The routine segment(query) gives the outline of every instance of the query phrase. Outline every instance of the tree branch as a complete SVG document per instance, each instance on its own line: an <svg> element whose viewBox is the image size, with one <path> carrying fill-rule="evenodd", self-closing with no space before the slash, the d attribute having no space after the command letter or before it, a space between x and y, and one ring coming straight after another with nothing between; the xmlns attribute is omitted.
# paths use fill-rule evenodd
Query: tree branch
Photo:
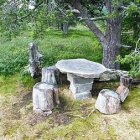
<svg viewBox="0 0 140 140"><path fill-rule="evenodd" d="M86 19L84 21L90 30L94 33L95 33L95 34L98 38L102 44L106 43L106 39L103 33L96 25L92 20L91 22L91 17L88 15L87 10L86 8L82 6L80 2L78 2L73 5L76 9L80 11L80 16L84 19Z"/></svg>
<svg viewBox="0 0 140 140"><path fill-rule="evenodd" d="M121 44L117 44L117 46L127 48L132 48L132 46L125 45Z"/></svg>
<svg viewBox="0 0 140 140"><path fill-rule="evenodd" d="M27 15L20 18L15 19L18 20L22 20L30 16L31 14L32 16L32 12L36 10L42 3L43 5L43 2L40 2L39 4L35 6L35 8L30 11Z"/></svg>
<svg viewBox="0 0 140 140"><path fill-rule="evenodd" d="M78 17L79 20L87 20L88 19L92 21L101 20L106 20L108 18L104 16L105 17L98 17L90 18L86 18Z"/></svg>

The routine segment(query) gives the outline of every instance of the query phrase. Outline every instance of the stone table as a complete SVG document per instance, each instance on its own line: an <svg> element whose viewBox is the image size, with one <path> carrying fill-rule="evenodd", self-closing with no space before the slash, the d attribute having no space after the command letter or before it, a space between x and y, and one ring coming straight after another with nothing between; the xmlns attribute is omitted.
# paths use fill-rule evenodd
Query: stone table
<svg viewBox="0 0 140 140"><path fill-rule="evenodd" d="M81 99L90 98L91 96L91 92L93 83L95 78L99 78L100 74L106 71L106 68L101 64L84 59L69 59L67 60L61 60L56 63L56 67L63 73L67 73L67 78L70 82L70 89L73 94L75 99Z"/></svg>

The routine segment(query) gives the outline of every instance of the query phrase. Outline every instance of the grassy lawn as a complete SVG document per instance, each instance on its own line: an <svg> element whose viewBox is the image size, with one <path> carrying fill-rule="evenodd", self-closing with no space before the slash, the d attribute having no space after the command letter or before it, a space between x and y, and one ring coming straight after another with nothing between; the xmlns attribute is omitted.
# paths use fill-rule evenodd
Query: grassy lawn
<svg viewBox="0 0 140 140"><path fill-rule="evenodd" d="M44 39L38 39L34 40L32 37L30 32L27 32L10 41L7 41L3 39L1 39L0 48L1 51L0 56L0 73L3 74L12 74L16 72L19 72L22 68L28 64L28 60L29 52L28 44L32 42L36 42L38 44L40 52L44 55L43 66L47 66L55 64L58 60L72 58L84 58L98 62L101 62L102 56L102 51L101 46L97 39L96 38L87 28L80 25L76 28L71 28L70 33L66 36L60 31L52 29L48 29L46 36Z"/></svg>
<svg viewBox="0 0 140 140"><path fill-rule="evenodd" d="M94 95L92 99L81 101L77 101L73 100L69 97L69 93L68 86L64 85L60 87L60 98L61 104L53 110L53 114L48 117L40 116L32 112L32 95L31 91L33 86L27 87L21 83L19 75L15 75L7 78L0 77L0 83L4 83L0 85L0 138L8 140L14 139L23 140L39 140L37 139L46 140L69 140L73 139L78 140L91 140L96 139L103 140L107 139L112 140L126 140L124 139L132 140L139 139L140 135L140 113L139 115L140 109L140 86L133 87L126 101L122 104L122 108L119 114L111 115L104 115L98 112L97 110L93 112L95 102L98 95ZM111 82L110 84L102 83L101 87L109 87L111 90L113 85ZM33 84L32 81L28 81L28 83Z"/></svg>
<svg viewBox="0 0 140 140"><path fill-rule="evenodd" d="M122 105L122 109L118 114L110 115L104 115L97 111L98 110L93 111L95 103L99 89L95 89L95 93L92 99L85 100L81 101L75 101L70 98L69 87L68 85L62 85L60 88L60 95L59 95L61 104L53 109L53 114L48 117L40 116L32 112L32 87L37 81L32 79L30 76L24 76L22 77L20 72L28 63L28 44L33 40L30 32L16 38L11 41L1 40L0 49L1 49L0 56L0 103L0 140L127 140L139 140L140 136L140 85L133 86L126 100ZM51 65L57 62L58 60L68 58L86 58L94 61L101 62L102 54L101 46L91 32L88 31L88 29L80 25L78 28L72 28L68 36L64 36L60 31L54 30L49 29L47 33L46 38L34 40L39 44L39 49L44 56L44 61L43 65L46 66ZM104 88L115 89L118 83L95 83L96 88ZM14 74L5 77L5 75L9 74Z"/></svg>

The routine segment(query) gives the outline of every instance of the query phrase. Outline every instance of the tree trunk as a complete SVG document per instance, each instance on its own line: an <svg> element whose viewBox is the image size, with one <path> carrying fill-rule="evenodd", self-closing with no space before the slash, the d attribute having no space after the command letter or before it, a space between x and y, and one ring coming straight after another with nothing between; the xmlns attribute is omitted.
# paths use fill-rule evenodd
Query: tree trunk
<svg viewBox="0 0 140 140"><path fill-rule="evenodd" d="M121 25L122 19L121 15L117 15L117 17L112 17L107 19L107 29L105 34L96 26L95 22L90 20L90 16L87 11L88 11L80 2L79 0L75 5L73 5L74 7L80 11L80 16L84 19L86 19L85 22L87 26L97 37L101 43L103 48L103 58L102 62L105 67L113 69L119 69L119 67L120 67L118 62L116 62L116 58L119 54L120 46L119 48L120 44L121 30ZM105 0L106 7L109 13L112 14L114 7L113 9L113 5L110 0ZM118 12L120 11L115 11ZM121 6L121 3L120 4Z"/></svg>
<svg viewBox="0 0 140 140"><path fill-rule="evenodd" d="M41 74L41 60L43 56L43 55L38 52L38 46L33 43L30 43L29 48L29 71L31 74L31 76L35 78L40 76Z"/></svg>
<svg viewBox="0 0 140 140"><path fill-rule="evenodd" d="M107 20L107 24L106 39L107 41L102 43L103 49L103 59L102 61L103 65L107 67L107 68L114 69L119 69L120 67L119 63L116 60L117 57L120 53L120 44L119 46L121 39L121 24L122 18L120 17L122 16L118 17L112 20L113 19L109 19Z"/></svg>
<svg viewBox="0 0 140 140"><path fill-rule="evenodd" d="M103 48L103 56L102 63L106 68L115 69L119 69L120 67L119 63L115 61L117 60L116 59L119 54L119 49L115 43L114 44L110 44L106 46L104 43Z"/></svg>

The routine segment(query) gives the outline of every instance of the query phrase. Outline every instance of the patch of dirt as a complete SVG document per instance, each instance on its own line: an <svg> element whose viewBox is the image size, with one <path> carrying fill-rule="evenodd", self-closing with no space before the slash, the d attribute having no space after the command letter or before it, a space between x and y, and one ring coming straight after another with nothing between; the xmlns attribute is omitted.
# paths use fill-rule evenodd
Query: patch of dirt
<svg viewBox="0 0 140 140"><path fill-rule="evenodd" d="M26 119L27 124L31 125L32 126L33 126L46 120L48 118L45 116L41 116L43 115L37 114L32 113L28 115Z"/></svg>
<svg viewBox="0 0 140 140"><path fill-rule="evenodd" d="M54 116L53 115L54 122L55 124L62 125L66 125L70 123L70 118L67 114L63 113L62 114L58 114Z"/></svg>
<svg viewBox="0 0 140 140"><path fill-rule="evenodd" d="M23 93L21 96L20 106L22 107L25 106L31 102L32 98L32 92L25 92L27 93Z"/></svg>

